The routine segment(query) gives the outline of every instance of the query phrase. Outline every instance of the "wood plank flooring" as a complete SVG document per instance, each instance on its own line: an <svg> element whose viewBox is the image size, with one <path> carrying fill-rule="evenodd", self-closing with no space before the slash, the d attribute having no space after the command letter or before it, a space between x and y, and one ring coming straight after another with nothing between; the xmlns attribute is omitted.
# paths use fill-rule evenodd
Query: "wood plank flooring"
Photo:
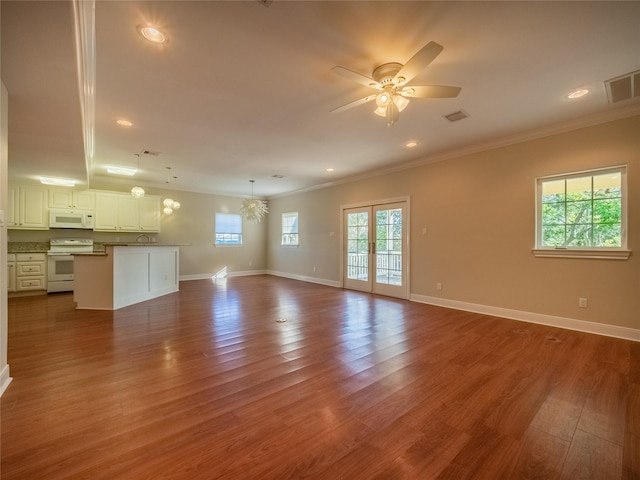
<svg viewBox="0 0 640 480"><path fill-rule="evenodd" d="M1 399L1 480L26 479L428 479L640 479L640 347L637 343L419 304L269 276L234 277L214 284L205 280L180 283L180 292L113 312L75 311L71 293L9 300L9 363L14 380Z"/></svg>

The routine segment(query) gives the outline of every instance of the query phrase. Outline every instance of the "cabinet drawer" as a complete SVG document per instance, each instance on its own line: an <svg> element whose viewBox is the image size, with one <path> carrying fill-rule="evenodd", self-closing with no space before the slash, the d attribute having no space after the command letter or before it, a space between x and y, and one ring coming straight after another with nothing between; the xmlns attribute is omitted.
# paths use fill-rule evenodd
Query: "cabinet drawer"
<svg viewBox="0 0 640 480"><path fill-rule="evenodd" d="M36 262L30 263L18 262L16 265L17 269L16 272L17 276L25 276L44 275L44 263L40 262L40 263Z"/></svg>
<svg viewBox="0 0 640 480"><path fill-rule="evenodd" d="M29 262L36 261L40 261L44 262L46 257L46 253L20 253L16 254L16 260L20 262L21 261L25 261Z"/></svg>
<svg viewBox="0 0 640 480"><path fill-rule="evenodd" d="M46 289L45 276L33 276L31 277L18 277L16 280L16 291L33 290L41 290Z"/></svg>

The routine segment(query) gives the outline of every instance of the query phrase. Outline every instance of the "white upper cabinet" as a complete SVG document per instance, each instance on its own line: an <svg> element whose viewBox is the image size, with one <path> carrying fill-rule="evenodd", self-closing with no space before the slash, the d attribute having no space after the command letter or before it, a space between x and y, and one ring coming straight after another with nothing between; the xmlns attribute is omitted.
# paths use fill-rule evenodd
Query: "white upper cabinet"
<svg viewBox="0 0 640 480"><path fill-rule="evenodd" d="M44 230L48 229L47 189L39 186L10 186L8 189L8 199L6 217L7 228L18 229Z"/></svg>
<svg viewBox="0 0 640 480"><path fill-rule="evenodd" d="M147 232L158 232L160 229L160 210L161 206L160 201L160 197L156 196L145 196L139 200L139 214L140 230Z"/></svg>
<svg viewBox="0 0 640 480"><path fill-rule="evenodd" d="M86 190L53 189L48 189L48 204L49 208L53 208L85 210L89 210L93 211L95 208L95 192Z"/></svg>
<svg viewBox="0 0 640 480"><path fill-rule="evenodd" d="M140 199L135 198L128 194L95 192L95 209L94 230L103 231L142 232L158 232L160 228L159 218L160 214L160 196L147 195Z"/></svg>

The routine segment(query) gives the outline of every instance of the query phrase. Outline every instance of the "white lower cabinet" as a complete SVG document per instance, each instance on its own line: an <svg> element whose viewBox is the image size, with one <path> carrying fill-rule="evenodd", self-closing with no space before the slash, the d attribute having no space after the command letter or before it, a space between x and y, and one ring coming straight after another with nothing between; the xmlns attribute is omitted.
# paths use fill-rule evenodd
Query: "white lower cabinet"
<svg viewBox="0 0 640 480"><path fill-rule="evenodd" d="M7 288L9 292L14 292L16 288L15 265L15 254L8 254L7 257Z"/></svg>
<svg viewBox="0 0 640 480"><path fill-rule="evenodd" d="M15 291L46 290L47 286L46 281L46 253L17 253L15 256Z"/></svg>

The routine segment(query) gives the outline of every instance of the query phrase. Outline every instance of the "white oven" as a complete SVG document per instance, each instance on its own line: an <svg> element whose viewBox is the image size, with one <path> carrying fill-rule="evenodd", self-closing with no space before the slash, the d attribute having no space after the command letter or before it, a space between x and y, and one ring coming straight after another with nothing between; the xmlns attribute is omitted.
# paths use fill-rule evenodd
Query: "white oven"
<svg viewBox="0 0 640 480"><path fill-rule="evenodd" d="M90 239L51 239L48 254L47 277L48 275L47 292L60 292L73 291L73 253L87 253L93 251L93 241Z"/></svg>

